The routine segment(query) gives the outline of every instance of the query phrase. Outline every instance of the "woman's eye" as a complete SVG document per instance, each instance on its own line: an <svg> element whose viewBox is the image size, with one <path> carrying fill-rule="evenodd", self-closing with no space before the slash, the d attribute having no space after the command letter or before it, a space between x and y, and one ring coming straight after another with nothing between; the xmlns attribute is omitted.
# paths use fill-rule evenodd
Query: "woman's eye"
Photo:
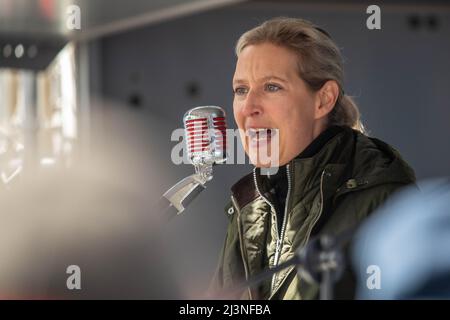
<svg viewBox="0 0 450 320"><path fill-rule="evenodd" d="M280 90L281 88L281 87L275 84L267 84L266 86L266 90L271 92L275 92Z"/></svg>
<svg viewBox="0 0 450 320"><path fill-rule="evenodd" d="M234 89L234 93L237 95L242 95L246 93L247 93L247 88L243 87L238 87Z"/></svg>

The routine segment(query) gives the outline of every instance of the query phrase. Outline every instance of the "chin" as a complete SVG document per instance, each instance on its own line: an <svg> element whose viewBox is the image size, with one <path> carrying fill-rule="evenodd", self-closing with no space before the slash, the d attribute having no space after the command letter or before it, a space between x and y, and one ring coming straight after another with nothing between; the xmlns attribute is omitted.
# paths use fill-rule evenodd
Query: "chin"
<svg viewBox="0 0 450 320"><path fill-rule="evenodd" d="M258 168L268 168L275 167L269 164L254 163L252 162L253 165Z"/></svg>
<svg viewBox="0 0 450 320"><path fill-rule="evenodd" d="M259 159L256 159L252 157L247 149L246 152L251 164L258 168L271 168L278 167L281 165L279 161L274 161L277 159L272 160L271 158L269 161L259 161ZM270 155L269 158L271 157Z"/></svg>

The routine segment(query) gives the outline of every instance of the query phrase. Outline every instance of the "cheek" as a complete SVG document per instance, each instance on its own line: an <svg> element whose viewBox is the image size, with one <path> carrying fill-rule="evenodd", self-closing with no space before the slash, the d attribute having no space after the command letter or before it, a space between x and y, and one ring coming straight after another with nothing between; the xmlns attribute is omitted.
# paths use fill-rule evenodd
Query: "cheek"
<svg viewBox="0 0 450 320"><path fill-rule="evenodd" d="M310 131L313 120L311 113L307 110L301 106L297 105L290 107L293 108L289 110L285 110L285 112L277 114L276 123L280 131L280 146L284 149L288 149L297 148L302 139L302 137Z"/></svg>
<svg viewBox="0 0 450 320"><path fill-rule="evenodd" d="M234 101L233 104L233 112L234 120L240 129L243 124L243 117L241 111L241 109L238 103Z"/></svg>

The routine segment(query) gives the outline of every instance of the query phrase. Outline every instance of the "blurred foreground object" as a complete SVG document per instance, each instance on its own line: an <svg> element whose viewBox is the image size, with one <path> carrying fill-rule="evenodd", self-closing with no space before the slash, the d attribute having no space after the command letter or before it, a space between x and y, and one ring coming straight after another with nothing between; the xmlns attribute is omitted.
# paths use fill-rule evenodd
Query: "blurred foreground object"
<svg viewBox="0 0 450 320"><path fill-rule="evenodd" d="M409 189L394 197L365 223L357 234L354 247L353 258L355 270L358 277L358 287L357 298L364 299L450 299L450 179L437 179L423 182L419 191L415 189ZM374 281L379 283L373 287Z"/></svg>
<svg viewBox="0 0 450 320"><path fill-rule="evenodd" d="M148 190L139 187L134 180L128 163L135 154L117 156L113 153L91 158L87 161L73 166L70 170L56 170L38 171L11 189L0 192L0 299L159 299L176 298L177 291L164 256L164 249L158 235L159 227L149 212ZM69 289L67 284L70 276L67 269L73 265L78 266L81 272L80 289Z"/></svg>

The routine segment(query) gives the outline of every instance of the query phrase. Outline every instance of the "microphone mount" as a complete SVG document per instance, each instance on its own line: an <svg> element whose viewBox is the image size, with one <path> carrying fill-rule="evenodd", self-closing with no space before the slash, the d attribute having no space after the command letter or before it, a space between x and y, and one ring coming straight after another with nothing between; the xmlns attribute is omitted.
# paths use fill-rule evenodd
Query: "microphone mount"
<svg viewBox="0 0 450 320"><path fill-rule="evenodd" d="M196 164L195 169L196 173L185 178L180 181L163 194L163 198L167 199L170 203L169 205L176 209L176 215L181 214L185 209L206 187L206 183L211 180L212 180L213 176L212 164Z"/></svg>

